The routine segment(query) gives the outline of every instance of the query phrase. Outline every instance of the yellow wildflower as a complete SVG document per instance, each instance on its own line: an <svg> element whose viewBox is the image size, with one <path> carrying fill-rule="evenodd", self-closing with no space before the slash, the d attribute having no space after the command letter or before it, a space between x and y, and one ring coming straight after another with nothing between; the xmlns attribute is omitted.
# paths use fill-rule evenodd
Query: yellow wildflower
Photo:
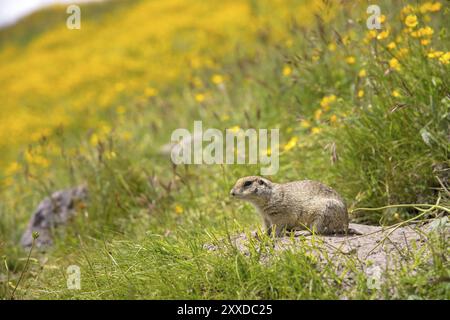
<svg viewBox="0 0 450 320"><path fill-rule="evenodd" d="M317 121L320 120L321 116L323 112L321 109L317 109L314 114L315 121L316 119Z"/></svg>
<svg viewBox="0 0 450 320"><path fill-rule="evenodd" d="M396 46L396 43L394 42L390 42L387 46L387 47L389 50L393 50Z"/></svg>
<svg viewBox="0 0 450 320"><path fill-rule="evenodd" d="M288 48L292 47L293 43L293 40L291 39L287 39L285 42L286 47Z"/></svg>
<svg viewBox="0 0 450 320"><path fill-rule="evenodd" d="M438 58L440 57L445 53L442 51L429 50L431 51L427 54L428 58L434 59L432 58Z"/></svg>
<svg viewBox="0 0 450 320"><path fill-rule="evenodd" d="M392 96L396 98L400 97L401 96L400 92L396 89L392 91Z"/></svg>
<svg viewBox="0 0 450 320"><path fill-rule="evenodd" d="M197 93L195 96L195 99L196 101L201 103L202 102L205 100L205 95L201 93Z"/></svg>
<svg viewBox="0 0 450 320"><path fill-rule="evenodd" d="M105 154L105 158L109 160L113 159L117 157L117 154L113 151L109 151L111 152L106 152Z"/></svg>
<svg viewBox="0 0 450 320"><path fill-rule="evenodd" d="M131 132L127 131L126 131L122 133L122 138L124 141L128 141L132 139L132 137L133 137Z"/></svg>
<svg viewBox="0 0 450 320"><path fill-rule="evenodd" d="M384 23L386 20L386 16L384 15L380 15L378 18L379 23Z"/></svg>
<svg viewBox="0 0 450 320"><path fill-rule="evenodd" d="M283 71L282 72L284 76L289 76L292 72L292 68L290 66L286 65L283 67Z"/></svg>
<svg viewBox="0 0 450 320"><path fill-rule="evenodd" d="M312 135L313 134L317 134L321 132L321 128L317 127L313 127L311 130Z"/></svg>
<svg viewBox="0 0 450 320"><path fill-rule="evenodd" d="M424 14L424 13L431 12L435 12L440 10L442 5L440 2L434 2L436 3L429 2L427 2L425 3L419 7L420 12Z"/></svg>
<svg viewBox="0 0 450 320"><path fill-rule="evenodd" d="M115 90L118 92L120 92L124 90L125 89L125 85L123 83L119 82L120 83L116 83L115 86Z"/></svg>
<svg viewBox="0 0 450 320"><path fill-rule="evenodd" d="M373 39L377 38L377 31L375 30L370 30L369 32L368 30L367 37L369 39Z"/></svg>
<svg viewBox="0 0 450 320"><path fill-rule="evenodd" d="M334 124L335 123L337 122L337 116L336 115L332 115L330 118L330 123Z"/></svg>
<svg viewBox="0 0 450 320"><path fill-rule="evenodd" d="M237 126L234 126L228 129L229 131L233 133L237 133L240 129L240 127L236 125Z"/></svg>
<svg viewBox="0 0 450 320"><path fill-rule="evenodd" d="M359 78L360 76L361 78L366 76L367 74L366 70L365 69L361 69L358 74Z"/></svg>
<svg viewBox="0 0 450 320"><path fill-rule="evenodd" d="M21 169L21 165L17 162L13 162L6 168L5 173L7 175L13 175L20 171Z"/></svg>
<svg viewBox="0 0 450 320"><path fill-rule="evenodd" d="M446 52L446 53L442 55L439 59L439 60L441 63L446 65L449 64L450 60L450 52Z"/></svg>
<svg viewBox="0 0 450 320"><path fill-rule="evenodd" d="M432 36L434 32L434 30L429 26L425 26L427 27L421 28L418 30L419 34L419 36L423 37L426 36Z"/></svg>
<svg viewBox="0 0 450 320"><path fill-rule="evenodd" d="M303 128L309 128L311 125L309 121L307 120L303 120L300 122L300 126Z"/></svg>
<svg viewBox="0 0 450 320"><path fill-rule="evenodd" d="M416 10L410 5L406 5L406 6L402 8L401 13L403 15L408 15L414 12Z"/></svg>
<svg viewBox="0 0 450 320"><path fill-rule="evenodd" d="M407 53L408 55L409 49L407 48L400 48L398 51L397 55L400 57L402 57L406 55Z"/></svg>
<svg viewBox="0 0 450 320"><path fill-rule="evenodd" d="M125 107L123 106L118 106L116 109L116 113L120 115L124 114L126 111Z"/></svg>
<svg viewBox="0 0 450 320"><path fill-rule="evenodd" d="M382 40L387 38L389 35L389 30L385 30L385 31L380 32L377 37L378 40Z"/></svg>
<svg viewBox="0 0 450 320"><path fill-rule="evenodd" d="M334 43L330 43L328 46L328 50L331 52L334 52L336 49L336 45Z"/></svg>
<svg viewBox="0 0 450 320"><path fill-rule="evenodd" d="M364 97L364 91L363 90L359 90L357 94L358 98L360 98Z"/></svg>
<svg viewBox="0 0 450 320"><path fill-rule="evenodd" d="M408 15L404 21L405 25L411 28L412 28L416 27L418 23L417 16L415 15Z"/></svg>
<svg viewBox="0 0 450 320"><path fill-rule="evenodd" d="M400 65L399 61L395 58L393 58L389 61L389 65L391 69L399 71L400 69Z"/></svg>
<svg viewBox="0 0 450 320"><path fill-rule="evenodd" d="M298 141L298 137L292 137L284 147L284 151L288 151L292 149L296 146Z"/></svg>
<svg viewBox="0 0 450 320"><path fill-rule="evenodd" d="M93 133L95 134L92 134L89 141L91 145L96 146L98 145L96 144L98 144L100 140L97 134Z"/></svg>
<svg viewBox="0 0 450 320"><path fill-rule="evenodd" d="M217 74L213 75L211 79L214 84L218 85L223 83L224 81L223 77L221 75Z"/></svg>
<svg viewBox="0 0 450 320"><path fill-rule="evenodd" d="M350 56L346 58L345 61L349 64L351 65L355 63L356 61L355 57L354 56Z"/></svg>
<svg viewBox="0 0 450 320"><path fill-rule="evenodd" d="M175 207L175 213L178 214L182 214L184 211L183 207L177 204Z"/></svg>
<svg viewBox="0 0 450 320"><path fill-rule="evenodd" d="M333 93L332 95L324 96L321 101L320 104L322 108L326 111L330 109L330 104L336 101L336 97Z"/></svg>
<svg viewBox="0 0 450 320"><path fill-rule="evenodd" d="M157 91L155 88L150 87L145 89L144 93L146 97L152 97L156 96L158 92Z"/></svg>
<svg viewBox="0 0 450 320"><path fill-rule="evenodd" d="M428 39L422 39L420 43L422 44L420 45L426 46L430 44L430 40Z"/></svg>
<svg viewBox="0 0 450 320"><path fill-rule="evenodd" d="M203 87L203 83L201 79L198 77L194 77L192 80L193 85L197 88L201 88Z"/></svg>

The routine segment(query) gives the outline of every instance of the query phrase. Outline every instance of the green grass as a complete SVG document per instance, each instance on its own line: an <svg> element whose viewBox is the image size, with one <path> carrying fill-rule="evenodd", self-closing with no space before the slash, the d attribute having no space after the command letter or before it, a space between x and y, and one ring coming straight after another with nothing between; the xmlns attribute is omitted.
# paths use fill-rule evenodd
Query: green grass
<svg viewBox="0 0 450 320"><path fill-rule="evenodd" d="M407 203L435 203L440 196L440 206L450 208L449 193L442 185L448 160L449 105L449 66L426 57L427 49L402 31L402 22L399 17L402 5L382 2L393 31L405 38L397 45L409 49L408 54L402 58L385 48L389 40L363 42L366 35L364 4L356 10L339 10L331 22L318 21L306 31L293 21L288 22L285 38L292 40L292 46L266 40L264 31L250 43L240 43L235 50L217 63L220 67L195 70L192 74L205 81L209 99L199 105L193 96L200 91L183 82L162 89L157 97L145 100L116 101L117 105L125 103L130 111L124 116L105 114L115 130L94 147L89 142L89 133L79 136L71 132L58 133L49 138L59 147L57 156L49 154L53 164L49 176L30 175L25 171L14 176L14 188L3 189L0 195L0 251L3 260L0 269L0 297L8 299L26 265L28 252L21 251L17 244L27 220L38 202L53 190L87 181L90 193L89 207L81 210L75 222L58 236L54 248L44 254L35 253L15 294L15 299L144 299L374 299L450 299L448 237L432 237L427 244L428 252L412 247L409 260L399 262L399 271L389 276L379 291L367 289L367 278L360 270L358 261L350 257L344 268L339 268L331 261L321 268L307 245L280 253L255 242L246 256L228 242L216 251L205 250L203 246L243 231L248 232L261 226L252 206L229 199L228 194L237 177L259 174L259 166L180 166L174 169L168 158L158 153L159 147L168 142L172 130L182 127L192 130L193 121L201 118L204 127L225 129L237 125L243 128L280 128L282 146L293 137L299 137L298 146L281 154L279 172L270 179L277 181L313 179L329 184L343 194L351 209ZM420 213L412 206L407 208L355 212L351 219L363 223L387 225L406 220ZM449 51L448 7L444 6L429 23L434 28L433 49ZM72 263L81 267L82 291L67 290L65 269ZM318 121L314 116L322 98L333 93L338 98ZM225 90L221 90L209 80L215 72L226 76ZM396 55L402 70L387 72L390 60ZM115 131L130 130L135 138L124 142ZM443 210L432 210L425 218L443 215ZM343 279L346 271L355 273L352 282ZM14 39L26 46L23 34L19 32ZM293 73L284 77L282 71L288 64ZM347 56L355 56L354 65L345 62ZM309 129L300 124L303 119L311 122ZM68 147L76 147L77 153L67 154ZM341 43L346 36L350 37L351 45ZM311 133L311 127L321 128L318 134ZM329 51L330 42L336 45L336 51ZM364 90L364 97L357 97L358 90ZM44 140L39 142L44 150L48 142ZM393 90L398 90L401 95L393 98ZM183 213L176 212L175 206L183 207ZM365 68L367 77L357 76ZM338 121L330 121L333 114Z"/></svg>

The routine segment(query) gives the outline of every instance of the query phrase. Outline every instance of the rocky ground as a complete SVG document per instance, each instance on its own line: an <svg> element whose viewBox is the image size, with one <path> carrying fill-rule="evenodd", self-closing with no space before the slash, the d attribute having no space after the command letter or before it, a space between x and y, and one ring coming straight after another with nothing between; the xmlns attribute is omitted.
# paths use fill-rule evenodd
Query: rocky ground
<svg viewBox="0 0 450 320"><path fill-rule="evenodd" d="M288 236L276 239L273 245L274 251L293 250L304 250L305 254L309 254L314 257L322 264L333 263L339 270L344 270L350 259L358 270L362 270L376 288L384 278L384 274L398 270L406 263L410 263L416 254L430 255L432 248L429 244L430 238L434 236L448 238L450 224L447 216L439 219L434 219L426 223L421 223L383 227L358 224L350 224L350 228L361 234L345 236L346 235L326 236L306 234L303 232L298 232L292 236ZM237 249L245 254L249 254L251 244L255 240L249 241L248 234L242 233L230 239ZM221 244L205 244L205 249L214 251L218 250ZM346 278L350 286L354 273L348 272ZM270 254L265 254L262 261L270 262ZM256 236L256 231L252 233L252 238Z"/></svg>

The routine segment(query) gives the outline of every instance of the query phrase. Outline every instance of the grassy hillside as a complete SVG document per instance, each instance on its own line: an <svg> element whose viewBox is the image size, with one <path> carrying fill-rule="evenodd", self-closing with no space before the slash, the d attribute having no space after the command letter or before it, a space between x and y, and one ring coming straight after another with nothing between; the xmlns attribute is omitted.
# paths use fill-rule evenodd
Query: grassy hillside
<svg viewBox="0 0 450 320"><path fill-rule="evenodd" d="M193 120L202 120L204 128L280 128L280 171L270 178L276 181L316 179L335 187L347 199L353 221L386 225L402 222L422 212L414 204L437 204L449 209L448 173L449 163L449 32L447 24L450 9L445 2L380 1L382 30L367 30L367 2L340 3L297 1L152 1L134 0L82 5L82 30L67 30L65 7L57 7L35 14L10 28L0 31L0 59L5 62L0 70L1 95L0 119L0 253L4 260L0 268L0 296L10 298L25 266L27 270L15 293L16 298L340 298L449 298L448 242L430 243L436 254L431 258L416 253L417 260L385 284L381 291L369 291L362 272L350 288L342 283L341 271L331 266L321 273L306 251L275 254L271 265L260 263L257 252L246 257L230 245L215 253L205 252L202 244L242 231L254 230L261 222L251 206L230 200L228 194L237 177L259 174L259 165L198 165L174 167L167 156L161 155L158 148L169 142L174 128L193 128ZM34 252L27 267L27 253L18 247L20 236L37 203L52 191L87 182L91 199L70 227L58 236L55 247L45 254ZM65 269L73 263L82 269L82 291L66 290ZM421 217L429 218L444 214L445 210L434 208ZM389 206L379 210L357 209Z"/></svg>

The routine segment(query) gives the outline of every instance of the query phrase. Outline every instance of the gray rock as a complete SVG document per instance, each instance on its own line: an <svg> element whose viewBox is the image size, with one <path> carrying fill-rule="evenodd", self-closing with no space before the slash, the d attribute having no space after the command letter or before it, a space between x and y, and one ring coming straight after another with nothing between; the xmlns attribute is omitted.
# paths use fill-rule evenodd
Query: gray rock
<svg viewBox="0 0 450 320"><path fill-rule="evenodd" d="M74 188L58 191L46 198L40 203L30 219L28 226L21 239L21 245L26 248L31 247L33 240L33 233L38 232L40 236L36 239L35 246L39 248L51 246L53 243L53 232L54 228L65 225L76 215L77 209L80 205L85 204L88 198L88 191L86 186L82 185Z"/></svg>

